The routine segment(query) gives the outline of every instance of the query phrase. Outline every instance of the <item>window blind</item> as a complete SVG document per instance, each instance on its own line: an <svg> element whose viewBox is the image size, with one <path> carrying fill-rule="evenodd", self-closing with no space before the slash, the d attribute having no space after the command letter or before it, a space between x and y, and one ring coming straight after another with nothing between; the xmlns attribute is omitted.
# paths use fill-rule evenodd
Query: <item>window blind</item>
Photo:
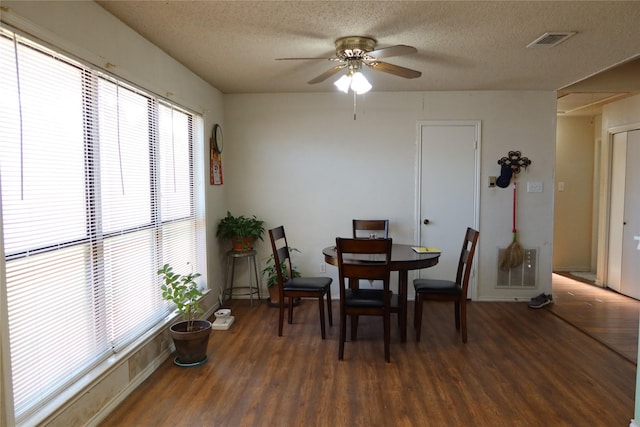
<svg viewBox="0 0 640 427"><path fill-rule="evenodd" d="M2 199L7 303L14 408L17 421L28 416L61 390L154 326L174 308L161 298L158 268L170 262L178 273L186 273L205 269L199 263L203 230L196 215L194 183L197 178L194 172L194 138L202 138L202 118L150 94L2 29L0 39L0 187Z"/></svg>

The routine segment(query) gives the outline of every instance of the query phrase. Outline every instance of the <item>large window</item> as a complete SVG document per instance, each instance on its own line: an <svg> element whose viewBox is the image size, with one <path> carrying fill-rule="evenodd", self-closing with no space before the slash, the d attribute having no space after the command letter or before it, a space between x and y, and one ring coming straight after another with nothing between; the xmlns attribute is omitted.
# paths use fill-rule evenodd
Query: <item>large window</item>
<svg viewBox="0 0 640 427"><path fill-rule="evenodd" d="M201 271L202 227L195 204L194 141L202 139L201 118L96 70L43 48L12 33L0 29L0 182L6 291L14 410L17 421L30 415L55 394L153 327L173 310L161 297L156 269L169 262L179 272Z"/></svg>

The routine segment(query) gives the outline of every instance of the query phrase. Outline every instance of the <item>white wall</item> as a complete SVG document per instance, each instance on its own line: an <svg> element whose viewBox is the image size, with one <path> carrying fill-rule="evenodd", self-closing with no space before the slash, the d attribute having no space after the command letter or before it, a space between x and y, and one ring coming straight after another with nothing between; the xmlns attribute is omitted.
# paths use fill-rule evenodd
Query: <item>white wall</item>
<svg viewBox="0 0 640 427"><path fill-rule="evenodd" d="M351 235L351 219L357 217L382 217L391 219L390 233L396 242L413 243L416 221L414 217L417 143L417 122L421 120L482 120L482 132L478 300L528 299L535 294L551 291L551 269L553 229L553 181L556 131L555 96L554 92L476 92L376 93L375 90L358 99L357 120L353 121L353 98L339 93L315 94L285 94L225 95L225 152L223 157L229 209L236 214L254 214L265 220L268 228L282 224L286 226L290 244L303 252L294 258L303 273L317 275L323 260L321 249L333 244L336 236ZM488 176L499 175L498 160L512 150L520 150L533 164L519 176L518 224L521 245L540 249L538 288L525 290L497 289L497 249L511 243L511 219L512 193L510 189L488 188ZM445 186L456 178L456 161L451 158L450 173L437 179ZM543 182L543 193L526 193L526 180ZM262 262L269 254L268 241L257 247ZM327 272L337 279L335 267L327 266ZM462 239L461 234L450 238Z"/></svg>
<svg viewBox="0 0 640 427"><path fill-rule="evenodd" d="M36 2L2 1L2 22L40 39L81 59L203 115L205 123L204 133L209 136L214 123L223 123L221 93L120 22L93 2ZM60 395L63 405L49 416L43 411L44 424L65 426L84 425L95 417L100 416L147 376L168 356L170 339L166 331L167 325L158 325L159 331L151 335L141 344L109 364L108 371L92 381L88 375L84 386ZM211 218L217 218L225 212L224 195L226 186L213 187L203 182L200 188L206 195L205 208ZM205 275L211 288L217 289L222 280L222 272L218 260L218 243L215 239L207 238L208 268ZM0 337L2 342L0 380L4 390L9 364L7 348L8 338L6 323L2 322ZM0 392L0 426L5 425L12 412L5 399L7 395ZM208 166L204 163L208 157L208 137L204 137L199 167L208 173ZM210 292L203 304L205 310L212 311L217 301L217 292ZM209 234L216 224L207 223ZM0 286L5 287L4 278L0 276Z"/></svg>

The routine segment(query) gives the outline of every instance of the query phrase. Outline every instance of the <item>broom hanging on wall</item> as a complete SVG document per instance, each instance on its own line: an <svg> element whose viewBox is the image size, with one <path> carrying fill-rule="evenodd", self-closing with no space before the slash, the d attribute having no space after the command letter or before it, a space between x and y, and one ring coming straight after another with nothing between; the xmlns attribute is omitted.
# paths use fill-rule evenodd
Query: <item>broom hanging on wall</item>
<svg viewBox="0 0 640 427"><path fill-rule="evenodd" d="M522 264L524 260L524 250L518 240L518 235L516 226L517 202L517 186L516 179L522 168L526 169L531 164L531 160L526 157L522 157L520 151L509 151L507 157L502 157L498 162L501 167L501 175L496 182L497 186L503 188L507 188L513 177L513 199L512 222L512 243L499 255L498 265L501 270L507 271Z"/></svg>
<svg viewBox="0 0 640 427"><path fill-rule="evenodd" d="M512 232L512 242L501 254L499 260L499 268L506 271L512 268L514 268L522 264L524 259L524 250L518 241L517 228L516 229L517 184L515 178L513 184L513 198L512 225L513 223Z"/></svg>

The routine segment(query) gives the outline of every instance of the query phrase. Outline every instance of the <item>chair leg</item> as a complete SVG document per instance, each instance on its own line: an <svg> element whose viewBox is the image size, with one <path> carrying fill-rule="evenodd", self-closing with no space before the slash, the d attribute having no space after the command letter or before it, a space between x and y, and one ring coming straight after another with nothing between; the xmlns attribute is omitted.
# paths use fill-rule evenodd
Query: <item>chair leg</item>
<svg viewBox="0 0 640 427"><path fill-rule="evenodd" d="M346 339L346 315L344 311L344 307L341 307L340 320L340 327L339 350L339 360L343 360L344 352L344 346Z"/></svg>
<svg viewBox="0 0 640 427"><path fill-rule="evenodd" d="M293 317L294 299L293 297L289 297L288 302L288 323L291 324L293 323Z"/></svg>
<svg viewBox="0 0 640 427"><path fill-rule="evenodd" d="M351 341L356 341L357 339L357 333L359 316L357 315L352 315L350 316L351 322Z"/></svg>
<svg viewBox="0 0 640 427"><path fill-rule="evenodd" d="M467 312L466 301L462 301L460 305L461 305L460 314L461 327L461 331L463 343L467 343Z"/></svg>
<svg viewBox="0 0 640 427"><path fill-rule="evenodd" d="M383 317L384 327L384 343L385 361L390 364L390 313L386 312Z"/></svg>
<svg viewBox="0 0 640 427"><path fill-rule="evenodd" d="M328 289L326 294L327 302L327 306L329 325L333 327L332 305L331 294L330 289Z"/></svg>
<svg viewBox="0 0 640 427"><path fill-rule="evenodd" d="M319 307L320 324L321 330L321 336L323 340L326 338L325 324L324 305L323 295L322 294L318 297Z"/></svg>
<svg viewBox="0 0 640 427"><path fill-rule="evenodd" d="M419 342L421 337L422 314L423 310L423 299L421 295L417 292L415 301L414 320L414 326L416 338L416 342Z"/></svg>
<svg viewBox="0 0 640 427"><path fill-rule="evenodd" d="M279 321L278 332L278 336L282 336L283 334L284 311L285 302L285 298L282 298L279 302Z"/></svg>
<svg viewBox="0 0 640 427"><path fill-rule="evenodd" d="M454 304L454 308L455 322L456 330L460 330L460 303L459 301L455 301Z"/></svg>

